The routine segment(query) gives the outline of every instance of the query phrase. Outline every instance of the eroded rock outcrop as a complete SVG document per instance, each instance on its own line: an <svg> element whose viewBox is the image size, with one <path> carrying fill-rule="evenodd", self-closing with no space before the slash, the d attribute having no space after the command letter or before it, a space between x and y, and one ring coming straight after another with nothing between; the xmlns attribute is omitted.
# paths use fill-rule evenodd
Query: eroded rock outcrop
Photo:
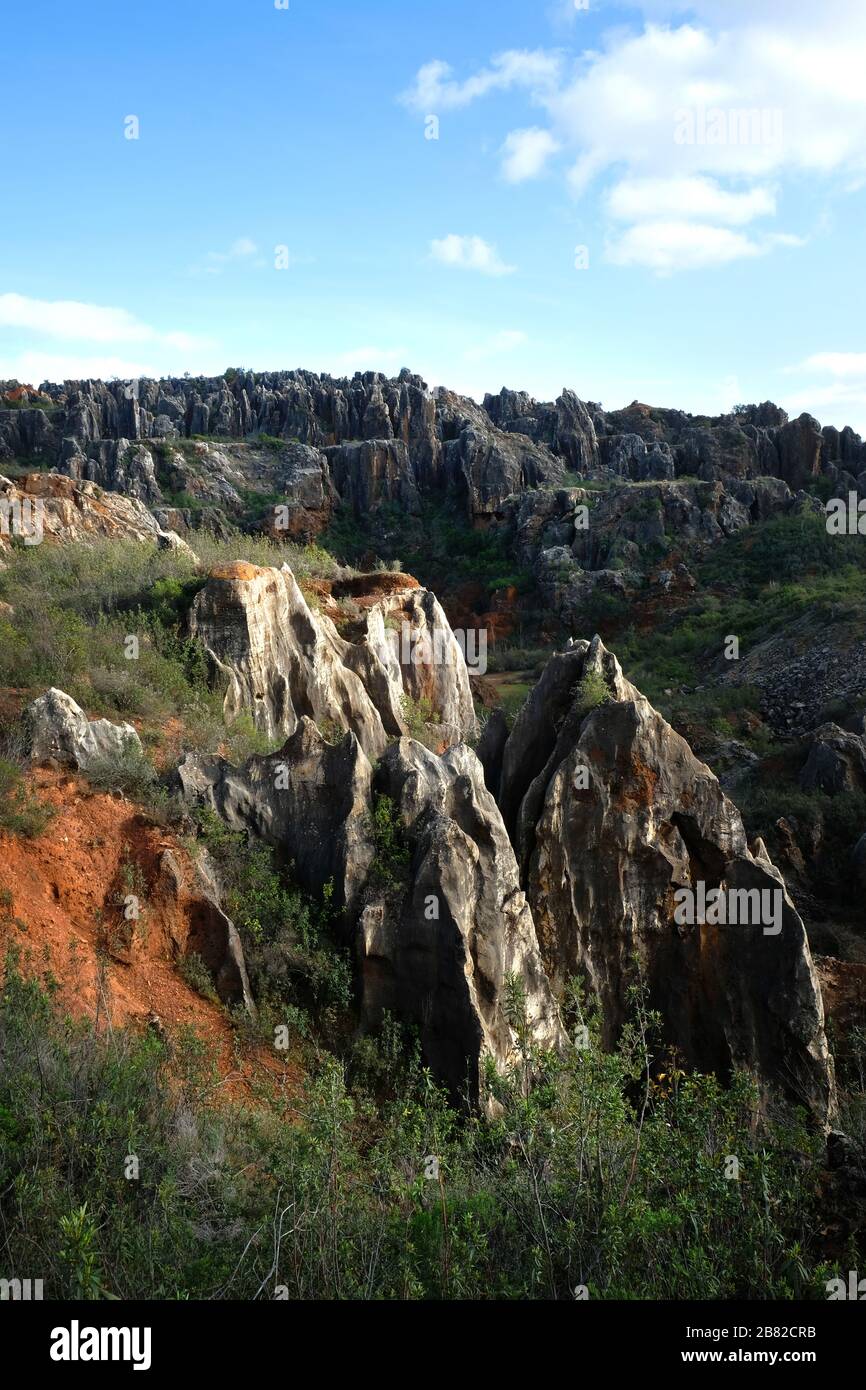
<svg viewBox="0 0 866 1390"><path fill-rule="evenodd" d="M507 1006L509 976L516 975L524 990L528 1020L538 1046L553 1047L563 1041L560 1022L541 959L531 914L519 883L515 858L496 804L485 786L481 764L465 744L439 756L407 737L390 745L375 773L352 732L335 745L327 744L310 719L305 719L279 753L250 759L241 767L188 754L177 769L177 784L187 802L213 808L232 828L248 830L276 847L304 888L317 894L330 883L344 934L355 943L362 1025L375 1029L386 1010L418 1027L426 1062L452 1093L477 1098L485 1055L504 1067L515 1046ZM374 810L379 796L389 797L410 854L397 875L378 858Z"/></svg>
<svg viewBox="0 0 866 1390"><path fill-rule="evenodd" d="M463 502L473 516L483 516L495 513L505 498L514 493L545 484L555 484L562 480L566 465L544 445L536 443L522 433L503 431L494 426L485 410L466 398L441 389L437 394L437 413L443 446L444 471L449 491Z"/></svg>
<svg viewBox="0 0 866 1390"><path fill-rule="evenodd" d="M441 728L444 743L474 731L475 719L464 658L442 610L432 594L407 580L407 587L379 598L367 608L358 641L344 640L328 616L311 608L289 568L262 568L239 562L215 569L194 602L190 625L229 682L224 708L229 721L245 709L259 728L273 742L292 733L304 715L326 729L352 730L367 756L374 760L383 752L388 737L406 732L404 699L426 700L425 711Z"/></svg>
<svg viewBox="0 0 866 1390"><path fill-rule="evenodd" d="M115 492L107 492L92 482L77 482L57 474L34 473L15 480L0 476L0 549L7 548L16 536L26 545L66 544L97 539L132 539L183 548L181 537L163 529L141 500Z"/></svg>
<svg viewBox="0 0 866 1390"><path fill-rule="evenodd" d="M832 795L853 791L866 791L866 739L860 735L845 730L829 722L814 732L806 760L799 777L800 788L806 792L819 791Z"/></svg>
<svg viewBox="0 0 866 1390"><path fill-rule="evenodd" d="M641 976L649 987L651 1004L661 1012L667 1037L692 1066L727 1076L735 1065L749 1068L764 1087L777 1087L824 1119L833 1104L833 1074L824 1033L822 1001L804 929L779 874L760 845L750 850L741 818L710 771L625 677L598 638L553 657L517 720L504 750L500 801L521 865L545 963L555 988L575 973L583 976L602 1005L607 1042L613 1042L627 1014L628 986ZM737 926L701 920L700 902L716 889L739 918ZM690 922L682 902L697 904Z"/></svg>
<svg viewBox="0 0 866 1390"><path fill-rule="evenodd" d="M354 732L365 752L374 759L385 749L386 737L382 719L359 677L342 661L347 647L328 618L312 611L288 566L278 570L238 562L214 568L206 585L196 597L190 617L191 628L229 683L224 708L229 721L245 710L268 739L275 742L293 733L303 715L315 722Z"/></svg>
<svg viewBox="0 0 866 1390"><path fill-rule="evenodd" d="M512 1054L514 1039L507 1015L508 977L515 974L522 984L531 1031L539 1047L556 1047L562 1040L562 1030L538 948L532 917L520 886L516 863L498 808L484 784L482 765L464 744L439 757L411 739L403 739L389 748L377 771L375 787L392 799L411 848L408 889L396 904L383 901L374 883L362 916L357 939L363 1018L374 1025L385 1010L418 1024L424 1051L436 1073L457 1093L467 1089L473 1099L478 1097L480 1069L486 1054L503 1066Z"/></svg>
<svg viewBox="0 0 866 1390"><path fill-rule="evenodd" d="M187 803L210 806L235 830L246 830L274 846L291 865L298 881L306 890L317 894L331 882L335 907L351 920L373 856L369 824L371 800L372 766L352 733L335 745L327 744L311 719L302 716L296 730L279 751L264 757L252 757L239 768L220 758L210 759L188 753L177 768L176 780Z"/></svg>
<svg viewBox="0 0 866 1390"><path fill-rule="evenodd" d="M219 998L230 1006L240 1006L253 1018L256 1010L251 991L241 941L236 928L221 906L219 888L213 866L206 853L202 853L194 865L189 865L171 849L165 849L160 856L156 893L174 904L180 910L170 918L174 926L171 936L172 947L179 958L198 957L210 974Z"/></svg>

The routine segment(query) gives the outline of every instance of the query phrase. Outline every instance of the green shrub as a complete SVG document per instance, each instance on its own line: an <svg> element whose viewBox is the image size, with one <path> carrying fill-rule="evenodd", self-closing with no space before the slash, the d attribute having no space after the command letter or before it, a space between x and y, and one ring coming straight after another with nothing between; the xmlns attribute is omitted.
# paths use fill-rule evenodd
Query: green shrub
<svg viewBox="0 0 866 1390"><path fill-rule="evenodd" d="M410 853L404 828L393 800L385 794L377 794L374 799L373 811L368 820L368 828L374 842L375 852L370 872L373 881L386 889L398 889L405 886L410 860Z"/></svg>
<svg viewBox="0 0 866 1390"><path fill-rule="evenodd" d="M533 1049L520 987L508 984L509 1012L518 1043L513 1063L503 1076L488 1072L492 1116L457 1114L420 1063L398 1022L387 1019L378 1041L359 1040L352 1069L367 1090L349 1089L344 1066L326 1053L316 1058L300 1093L261 1095L254 1110L206 1103L213 1086L200 1042L180 1032L166 1045L153 1035L70 1023L46 989L24 980L10 957L0 1003L0 1213L6 1268L29 1270L37 1248L47 1296L56 1298L241 1299L270 1296L283 1285L292 1299L573 1299L577 1285L586 1285L591 1299L703 1300L824 1298L826 1279L837 1272L823 1254L827 1221L857 1230L856 1195L820 1212L823 1140L796 1115L781 1111L762 1121L751 1081L738 1073L727 1091L712 1078L687 1074L674 1056L656 1072L650 1062L655 1024L640 995L616 1052L600 1051L598 1017L578 1000L590 1042L557 1058ZM858 1266L857 1238L838 1256L841 1269ZM739 1158L739 1180L727 1178L728 1155ZM126 1177L128 1155L139 1157L138 1177Z"/></svg>
<svg viewBox="0 0 866 1390"><path fill-rule="evenodd" d="M602 672L596 669L590 669L584 675L577 687L575 697L578 708L586 713L611 699L607 684Z"/></svg>
<svg viewBox="0 0 866 1390"><path fill-rule="evenodd" d="M333 940L331 902L334 886L327 884L321 902L315 903L292 883L289 875L280 872L272 849L262 842L228 828L216 814L205 807L197 812L202 842L215 860L223 890L223 904L241 936L254 996L280 1012L286 1005L344 1011L350 1007L352 997L351 972L347 955Z"/></svg>
<svg viewBox="0 0 866 1390"><path fill-rule="evenodd" d="M200 955L196 953L192 953L186 956L182 957L178 965L178 971L187 985L205 999L217 1005L220 1001L214 985L212 976Z"/></svg>
<svg viewBox="0 0 866 1390"><path fill-rule="evenodd" d="M432 699L423 696L415 699L405 691L401 697L401 711L402 717L411 737L426 744L436 743L435 727L440 724L440 717L433 707Z"/></svg>
<svg viewBox="0 0 866 1390"><path fill-rule="evenodd" d="M159 778L156 771L145 753L132 738L127 738L119 752L94 758L88 763L85 775L91 786L99 791L118 792L137 800L145 800L154 790Z"/></svg>
<svg viewBox="0 0 866 1390"><path fill-rule="evenodd" d="M29 838L36 838L44 831L55 813L51 806L39 800L25 784L20 767L4 758L0 758L0 829Z"/></svg>

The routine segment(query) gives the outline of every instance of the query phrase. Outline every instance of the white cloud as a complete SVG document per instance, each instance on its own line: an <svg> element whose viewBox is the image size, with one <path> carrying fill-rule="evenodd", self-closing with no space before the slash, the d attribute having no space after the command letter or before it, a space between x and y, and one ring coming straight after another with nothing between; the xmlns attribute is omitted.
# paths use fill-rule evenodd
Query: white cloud
<svg viewBox="0 0 866 1390"><path fill-rule="evenodd" d="M146 323L124 309L71 300L41 300L9 292L0 295L0 330L14 330L16 338L25 332L35 338L33 345L3 357L0 363L0 378L13 378L32 383L70 379L148 376L153 377L180 372L191 367L190 355L195 352L200 370L212 341L179 331L162 331ZM46 345L54 340L64 343L60 351Z"/></svg>
<svg viewBox="0 0 866 1390"><path fill-rule="evenodd" d="M823 352L811 356L796 367L787 369L795 372L810 371L826 373L839 378L848 378L853 377L866 379L866 353Z"/></svg>
<svg viewBox="0 0 866 1390"><path fill-rule="evenodd" d="M629 228L607 246L606 259L619 266L644 266L662 275L681 270L707 269L761 254L761 247L747 236L729 229L685 221L652 221Z"/></svg>
<svg viewBox="0 0 866 1390"><path fill-rule="evenodd" d="M0 380L14 379L32 385L38 385L44 382L60 383L66 380L109 379L116 377L126 380L142 377L156 378L163 374L151 363L145 363L142 359L125 357L111 353L93 355L55 354L38 351L26 351L12 357L0 357Z"/></svg>
<svg viewBox="0 0 866 1390"><path fill-rule="evenodd" d="M623 26L607 31L597 49L586 49L570 64L560 52L500 55L491 65L458 80L449 65L439 62L421 70L413 90L420 106L462 106L496 88L519 85L546 120L511 132L501 149L504 176L514 182L537 175L555 150L569 154L568 180L575 195L583 196L597 179L617 177L606 204L613 219L636 224L618 238L622 263L657 262L661 253L640 250L659 243L659 222L696 224L693 233L678 232L689 265L724 262L800 242L785 231L758 241L734 232L757 218L777 215L777 185L804 174L825 180L829 190L842 194L866 181L866 4L861 0L731 0L637 0L646 22L640 30Z"/></svg>
<svg viewBox="0 0 866 1390"><path fill-rule="evenodd" d="M496 355L513 351L525 344L528 340L526 333L521 330L501 330L483 342L466 349L464 353L464 358L469 361L480 361Z"/></svg>
<svg viewBox="0 0 866 1390"><path fill-rule="evenodd" d="M720 187L718 183L705 177L688 177L663 179L645 178L627 178L614 185L607 195L607 208L611 216L620 221L635 222L647 219L668 217L675 218L704 219L730 226L743 226L757 217L772 215L776 208L776 198L767 188L757 187L745 192L730 192Z"/></svg>
<svg viewBox="0 0 866 1390"><path fill-rule="evenodd" d="M513 273L517 267L504 263L494 246L477 236L462 236L451 234L441 239L434 239L430 246L430 253L433 259L441 264L452 268L475 271L492 276L500 276Z"/></svg>
<svg viewBox="0 0 866 1390"><path fill-rule="evenodd" d="M798 414L805 410L826 422L831 415L838 426L849 424L862 434L866 434L866 353L824 351L812 355L802 362L785 369L786 374L813 378L809 383L786 398L785 404L791 413Z"/></svg>
<svg viewBox="0 0 866 1390"><path fill-rule="evenodd" d="M463 107L493 91L507 90L516 86L544 90L556 83L562 61L559 54L542 51L510 50L494 56L489 66L461 82L454 79L451 64L435 59L420 68L411 87L401 94L399 101L420 114L425 115Z"/></svg>
<svg viewBox="0 0 866 1390"><path fill-rule="evenodd" d="M225 268L233 263L252 263L261 265L265 262L258 256L259 248L251 238L244 236L239 238L225 251L209 251L202 262L192 268L194 274L221 274Z"/></svg>
<svg viewBox="0 0 866 1390"><path fill-rule="evenodd" d="M576 150L573 178L577 189L584 188L597 173L621 163L633 173L657 177L681 177L696 173L756 179L780 171L862 171L866 166L866 89L858 77L866 58L866 18L853 19L846 32L828 30L820 7L813 7L810 37L749 20L740 28L713 33L687 23L673 29L650 24L642 34L614 37L604 51L589 55L574 79L560 88L548 107L555 126ZM693 140L682 126L686 112L694 116ZM758 112L754 123L737 114Z"/></svg>
<svg viewBox="0 0 866 1390"><path fill-rule="evenodd" d="M12 328L29 331L51 338L115 344L147 343L162 344L182 351L195 350L206 345L205 340L182 332L160 332L123 309L70 300L41 300L9 292L0 295L0 328Z"/></svg>
<svg viewBox="0 0 866 1390"><path fill-rule="evenodd" d="M535 127L510 132L505 141L502 150L502 172L507 181L515 183L536 177L543 171L550 157L558 151L559 145L549 131Z"/></svg>

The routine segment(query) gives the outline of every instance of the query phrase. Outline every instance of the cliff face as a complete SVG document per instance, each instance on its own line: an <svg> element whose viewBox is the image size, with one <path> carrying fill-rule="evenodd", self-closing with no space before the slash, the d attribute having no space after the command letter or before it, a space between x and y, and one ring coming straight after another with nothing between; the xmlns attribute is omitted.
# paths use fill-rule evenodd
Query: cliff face
<svg viewBox="0 0 866 1390"><path fill-rule="evenodd" d="M294 446L294 467L307 475L314 492L312 511L327 507L330 492L359 513L388 500L412 511L426 493L447 493L472 516L492 516L507 496L562 481L564 473L643 481L688 477L706 480L777 477L795 491L819 476L828 476L844 490L866 472L866 446L851 429L823 428L807 414L794 421L770 402L711 420L634 403L625 410L609 412L567 390L553 403L537 402L525 393L505 390L479 404L442 388L431 393L421 378L404 369L395 380L370 371L347 380L299 370L279 373L238 372L225 377L109 382L91 381L46 385L40 403L29 408L2 409L16 393L0 386L0 459L37 459L75 478L93 481L158 506L164 499L155 450L183 472L183 459L174 446L199 435L228 442L266 436ZM213 489L228 504L237 499L230 456L215 450L208 463Z"/></svg>

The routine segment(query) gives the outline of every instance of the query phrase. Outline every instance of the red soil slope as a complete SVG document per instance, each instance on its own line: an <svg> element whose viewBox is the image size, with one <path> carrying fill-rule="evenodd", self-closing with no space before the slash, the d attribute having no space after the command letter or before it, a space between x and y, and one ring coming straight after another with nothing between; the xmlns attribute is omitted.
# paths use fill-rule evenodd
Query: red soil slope
<svg viewBox="0 0 866 1390"><path fill-rule="evenodd" d="M24 974L50 976L57 982L59 998L72 1015L94 1017L100 1026L155 1026L169 1038L180 1027L191 1027L206 1044L220 1078L215 1097L249 1101L261 1085L270 1093L296 1094L301 1087L298 1064L262 1043L247 1043L237 1048L237 1035L223 1009L200 995L184 981L176 966L194 923L194 902L167 891L158 866L164 850L170 850L178 863L189 869L189 857L172 834L143 820L133 804L119 797L90 793L82 780L57 771L37 770L29 781L40 797L57 811L42 835L32 840L0 831L0 961L11 944L19 947ZM123 899L132 892L141 899L141 914L137 924L124 920Z"/></svg>

